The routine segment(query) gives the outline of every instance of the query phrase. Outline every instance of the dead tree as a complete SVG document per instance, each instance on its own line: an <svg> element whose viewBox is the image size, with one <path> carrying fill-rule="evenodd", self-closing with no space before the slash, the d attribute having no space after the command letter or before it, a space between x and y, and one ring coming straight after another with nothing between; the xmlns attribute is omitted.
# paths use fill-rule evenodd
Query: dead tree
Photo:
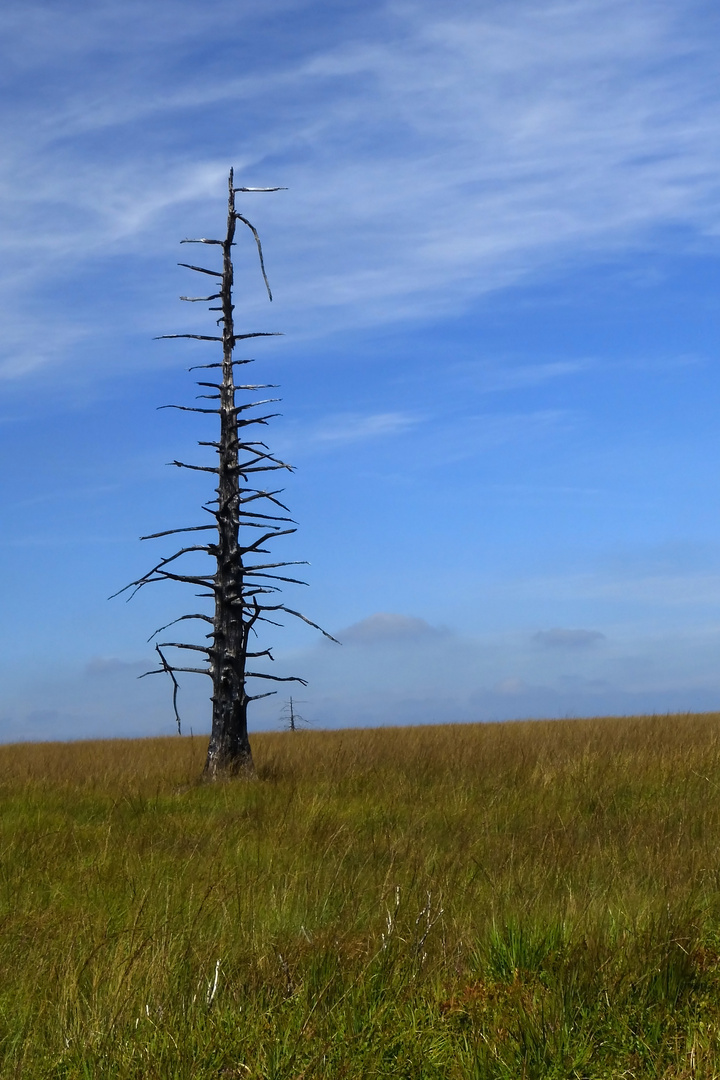
<svg viewBox="0 0 720 1080"><path fill-rule="evenodd" d="M180 533L214 531L217 537L207 544L188 544L156 564L150 571L124 588L132 596L145 585L159 581L181 582L199 588L197 596L213 600L215 612L186 614L154 632L149 641L176 623L194 619L210 625L207 645L165 640L155 644L160 666L147 674L168 673L173 683L173 705L179 729L177 672L207 674L212 680L212 727L204 775L208 779L254 771L247 727L248 703L278 691L249 694L248 680L307 683L301 678L251 670L248 662L273 658L270 649L255 645L259 623L279 625L278 618L287 613L326 633L301 613L287 607L278 596L283 583L306 584L280 571L301 562L262 560L271 553L265 545L297 530L286 506L278 497L283 491L254 486L263 474L292 468L271 453L265 443L253 438L255 426L265 426L276 413L256 413L279 398L244 399L237 404L237 391L249 395L275 387L271 384L235 384L235 369L254 361L234 357L237 342L276 335L268 332L236 333L234 320L232 251L238 222L250 229L256 245L262 275L270 301L272 296L266 273L259 234L249 220L235 208L235 196L241 192L271 192L285 189L234 187L233 170L229 171L227 228L224 240L201 238L182 242L220 247L222 254L222 270L182 263L178 265L214 279L216 291L206 296L181 296L182 301L218 303L208 309L221 313L215 322L223 333L206 335L185 333L161 335L166 339L186 338L216 343L222 347L222 359L189 369L219 370L219 382L207 376L197 384L204 392L197 397L216 404L204 406L161 406L220 417L217 439L198 443L215 451L218 464L211 466L174 461L173 466L209 473L217 478L216 497L202 506L215 521L156 533L140 539L154 539ZM199 555L209 556L214 562L214 573L182 573L176 560ZM190 651L204 657L204 666L180 666L166 658L165 649Z"/></svg>
<svg viewBox="0 0 720 1080"><path fill-rule="evenodd" d="M281 711L286 723L286 728L294 733L297 729L298 722L307 723L309 722L297 712L296 707L297 701L291 696Z"/></svg>

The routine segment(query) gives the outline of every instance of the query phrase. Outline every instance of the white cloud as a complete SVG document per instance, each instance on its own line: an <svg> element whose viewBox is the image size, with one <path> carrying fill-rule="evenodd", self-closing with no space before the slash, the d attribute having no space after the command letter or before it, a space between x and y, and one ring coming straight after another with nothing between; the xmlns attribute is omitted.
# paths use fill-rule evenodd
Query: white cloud
<svg viewBox="0 0 720 1080"><path fill-rule="evenodd" d="M147 662L125 660L115 657L93 657L85 664L84 674L92 678L113 678L120 675L129 674L141 675L148 667Z"/></svg>
<svg viewBox="0 0 720 1080"><path fill-rule="evenodd" d="M521 694L525 694L531 689L525 681L519 678L513 677L509 677L498 682L492 689L494 693L505 696L516 696Z"/></svg>
<svg viewBox="0 0 720 1080"><path fill-rule="evenodd" d="M699 607L717 608L720 601L720 575L716 573L672 573L656 574L651 572L611 575L598 572L562 575L528 580L524 585L528 595L552 597L556 601L572 601L578 603L600 601L645 607L650 610L687 608L696 612Z"/></svg>
<svg viewBox="0 0 720 1080"><path fill-rule="evenodd" d="M331 726L419 723L621 714L717 709L720 704L720 682L716 660L720 630L716 626L689 633L637 634L627 627L616 627L600 648L581 647L579 640L556 642L541 650L525 633L489 634L474 638L440 631L420 618L416 633L413 618L406 627L404 616L386 616L408 631L407 636L386 634L374 615L354 625L361 634L357 642L339 634L345 645L342 649L321 646L276 659L283 667L302 674L310 681L303 693L303 715L313 724ZM266 714L258 710L257 723L277 727L277 708L271 703ZM366 643L376 648L347 647Z"/></svg>
<svg viewBox="0 0 720 1080"><path fill-rule="evenodd" d="M457 372L461 380L470 383L476 389L482 392L503 392L533 387L551 381L581 374L591 370L595 366L591 360L579 360L539 362L535 364L513 363L511 358L493 358L493 360L458 365Z"/></svg>
<svg viewBox="0 0 720 1080"><path fill-rule="evenodd" d="M393 642L397 643L404 642L414 643L436 639L447 635L448 631L432 626L422 618L393 613L376 613L338 632L337 637L344 644L372 645Z"/></svg>
<svg viewBox="0 0 720 1080"><path fill-rule="evenodd" d="M139 737L160 734L170 735L176 732L172 703L172 686L166 677L138 679L154 665L152 653L147 659L128 660L117 657L92 657L81 667L51 665L33 677L13 695L6 692L0 711L0 739L5 742L12 741L118 737ZM184 676L178 700L184 732L207 730L210 716L209 692L206 679Z"/></svg>
<svg viewBox="0 0 720 1080"><path fill-rule="evenodd" d="M717 626L690 633L640 634L618 627L602 648L536 648L526 634L490 634L472 639L435 626L420 617L377 612L339 633L344 647L318 645L292 654L276 653L276 671L281 674L300 674L310 682L302 692L302 715L314 726L372 725L644 713L712 709L720 707L720 680L716 662L720 630ZM153 666L151 655L147 660L95 656L78 670L47 671L27 684L16 701L6 698L0 713L0 737L4 740L172 734L175 729L169 684L164 678L137 680L137 676ZM187 675L182 678L179 703L184 731L207 732L210 713L207 680ZM251 720L251 730L282 727L283 694L255 704Z"/></svg>
<svg viewBox="0 0 720 1080"><path fill-rule="evenodd" d="M408 430L420 422L420 418L401 412L389 412L366 415L342 414L329 418L316 428L313 436L316 441L323 443L333 443L352 442L398 434Z"/></svg>
<svg viewBox="0 0 720 1080"><path fill-rule="evenodd" d="M58 10L30 4L24 22L11 15L25 83L39 89L19 95L5 123L2 236L16 263L4 284L4 323L21 336L27 318L19 299L99 255L169 252L173 235L214 213L229 161L254 179L280 181L292 189L272 208L276 289L283 325L297 335L456 312L476 297L563 262L654 243L670 227L676 244L716 237L720 228L720 145L715 118L720 91L702 5L680 11L670 2L623 0L489 4L480 14L472 4L454 3L443 12L419 2L370 8L359 43L322 31L313 5L290 53L276 49L276 10L240 14L232 4L221 4L208 19L188 4L122 7L69 5ZM228 33L245 55L250 32L256 45L248 76L238 77L237 66L205 59ZM25 370L21 343L11 349L10 370ZM194 45L200 50L187 78L181 60ZM52 332L65 329L61 313L49 314ZM174 229L167 212L182 205L182 221ZM45 73L51 42L58 42L54 62ZM133 139L112 135L130 122Z"/></svg>

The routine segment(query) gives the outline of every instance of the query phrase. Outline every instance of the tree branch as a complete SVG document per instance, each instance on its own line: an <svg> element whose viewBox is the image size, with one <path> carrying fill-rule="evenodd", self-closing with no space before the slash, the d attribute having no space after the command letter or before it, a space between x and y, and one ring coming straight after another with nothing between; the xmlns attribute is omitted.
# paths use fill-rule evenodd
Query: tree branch
<svg viewBox="0 0 720 1080"><path fill-rule="evenodd" d="M159 538L174 534L183 533L194 531L201 531L214 530L217 526L209 524L205 525L172 529L140 537L139 540L145 540ZM257 516L261 515L253 515Z"/></svg>
<svg viewBox="0 0 720 1080"><path fill-rule="evenodd" d="M173 685L173 694L172 698L174 711L178 730L178 734L182 735L181 726L181 719L178 711L177 702L177 698L179 689L179 685L175 676L172 666L167 663L166 659L161 650L160 646L156 644L155 648L160 658L162 665L162 670L166 672L171 678Z"/></svg>
<svg viewBox="0 0 720 1080"><path fill-rule="evenodd" d="M336 639L321 627L299 612L289 608L283 604L277 605L261 605L261 609L267 611L272 611L281 610L298 618L317 630L323 634L327 638L337 644L341 645L342 643Z"/></svg>
<svg viewBox="0 0 720 1080"><path fill-rule="evenodd" d="M159 644L163 647L170 647L201 652L209 656L213 654L213 648L191 644L174 642L163 642Z"/></svg>
<svg viewBox="0 0 720 1080"><path fill-rule="evenodd" d="M165 464L195 471L199 471L217 474L219 469L216 467L209 467L189 464L176 460Z"/></svg>
<svg viewBox="0 0 720 1080"><path fill-rule="evenodd" d="M149 642L160 633L171 626L183 621L195 619L203 620L212 625L214 620L208 615L200 613L190 614L181 616L162 626L155 631L151 635L147 640Z"/></svg>
<svg viewBox="0 0 720 1080"><path fill-rule="evenodd" d="M255 332L253 333L248 333L233 336L233 346L237 341L255 338L274 336L284 336L284 332ZM254 361L240 361L240 363L245 363L252 362Z"/></svg>
<svg viewBox="0 0 720 1080"><path fill-rule="evenodd" d="M178 334L166 334L157 336L152 340L176 339L185 338L205 341L222 342L223 338L220 336L215 336L184 333Z"/></svg>
<svg viewBox="0 0 720 1080"><path fill-rule="evenodd" d="M188 673L194 673L212 676L210 669L204 668L196 668L172 665L168 665L173 672ZM164 668L149 671L137 677L140 679L150 675L162 673L167 669Z"/></svg>
<svg viewBox="0 0 720 1080"><path fill-rule="evenodd" d="M262 274L266 287L269 299L272 302L273 297L267 277L265 269L261 242L257 231L253 225L241 214L236 212L235 217L246 225L252 233L255 239L258 252L260 265Z"/></svg>
<svg viewBox="0 0 720 1080"><path fill-rule="evenodd" d="M179 263L176 265L212 276L214 276L222 279L224 273L184 263Z"/></svg>
<svg viewBox="0 0 720 1080"><path fill-rule="evenodd" d="M307 681L299 677L292 676L288 677L283 677L262 673L247 671L247 677L258 678L271 681L282 682L300 682L304 687L308 685Z"/></svg>
<svg viewBox="0 0 720 1080"><path fill-rule="evenodd" d="M296 527L291 529L277 530L269 532L258 538L250 545L240 548L241 553L245 555L251 552L258 550L259 545L272 538L287 535L293 534L297 531ZM245 523L246 525L251 523Z"/></svg>

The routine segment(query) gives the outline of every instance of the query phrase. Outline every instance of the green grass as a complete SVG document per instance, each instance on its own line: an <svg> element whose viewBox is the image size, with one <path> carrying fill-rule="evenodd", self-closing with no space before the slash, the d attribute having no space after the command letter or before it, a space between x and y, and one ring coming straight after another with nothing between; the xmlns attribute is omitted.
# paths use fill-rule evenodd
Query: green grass
<svg viewBox="0 0 720 1080"><path fill-rule="evenodd" d="M259 780L199 785L205 744L196 738L0 747L0 1076L30 1078L193 1078L456 1078L460 1080L583 1077L720 1078L720 715L269 734L252 739Z"/></svg>

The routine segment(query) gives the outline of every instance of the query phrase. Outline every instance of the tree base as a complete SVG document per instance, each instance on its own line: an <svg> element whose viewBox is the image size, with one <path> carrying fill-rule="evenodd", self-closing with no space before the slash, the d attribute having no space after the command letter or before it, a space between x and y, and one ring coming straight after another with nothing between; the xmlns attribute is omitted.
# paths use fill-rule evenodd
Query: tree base
<svg viewBox="0 0 720 1080"><path fill-rule="evenodd" d="M248 747L247 752L239 755L208 755L202 777L205 782L213 782L231 779L244 779L249 780L257 778L255 767L251 752Z"/></svg>

